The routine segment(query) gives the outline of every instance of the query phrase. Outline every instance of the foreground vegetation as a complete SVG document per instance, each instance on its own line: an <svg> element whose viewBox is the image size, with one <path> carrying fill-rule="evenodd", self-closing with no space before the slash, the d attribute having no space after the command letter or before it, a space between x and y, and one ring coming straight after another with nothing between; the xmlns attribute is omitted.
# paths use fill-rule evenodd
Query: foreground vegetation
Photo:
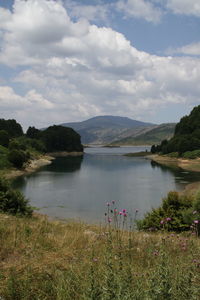
<svg viewBox="0 0 200 300"><path fill-rule="evenodd" d="M49 221L43 216L35 216L31 218L19 218L0 213L0 241L1 245L0 256L0 298L6 300L69 300L78 299L82 300L131 299L175 299L180 300L199 299L200 291L200 255L199 251L200 241L196 236L191 233L184 234L150 233L141 233L113 228L109 223L104 227L89 226L84 224L71 222L63 223L56 221Z"/></svg>

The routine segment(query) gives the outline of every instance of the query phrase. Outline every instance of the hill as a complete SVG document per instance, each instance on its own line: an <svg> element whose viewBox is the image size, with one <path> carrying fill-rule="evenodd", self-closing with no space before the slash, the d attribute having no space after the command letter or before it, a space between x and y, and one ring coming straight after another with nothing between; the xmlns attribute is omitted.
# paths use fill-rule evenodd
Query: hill
<svg viewBox="0 0 200 300"><path fill-rule="evenodd" d="M99 116L92 118L82 122L66 123L60 124L66 127L70 127L77 131L81 135L82 143L85 144L107 144L115 141L121 139L125 138L132 135L136 135L140 133L144 132L144 130L149 129L155 126L154 124L139 121L130 119L131 118L116 116Z"/></svg>
<svg viewBox="0 0 200 300"><path fill-rule="evenodd" d="M173 136L175 128L176 123L167 123L159 125L158 125L153 128L147 128L141 132L140 132L135 136L130 136L124 139L116 141L117 142L112 143L112 145L142 145L147 144L151 145L155 143L156 144L161 142L162 140L167 139L167 140L171 138Z"/></svg>
<svg viewBox="0 0 200 300"><path fill-rule="evenodd" d="M153 145L152 150L153 153L157 152L161 152L164 154L166 154L174 152L178 154L180 156L189 151L195 151L200 150L200 105L194 108L188 116L184 116L176 126L174 136L168 141L162 141L161 145L154 146L156 145Z"/></svg>

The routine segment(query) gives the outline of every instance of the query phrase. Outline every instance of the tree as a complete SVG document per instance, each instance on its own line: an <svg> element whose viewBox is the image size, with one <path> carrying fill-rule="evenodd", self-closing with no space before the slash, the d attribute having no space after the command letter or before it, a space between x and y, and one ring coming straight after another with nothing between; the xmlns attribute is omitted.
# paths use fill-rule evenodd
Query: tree
<svg viewBox="0 0 200 300"><path fill-rule="evenodd" d="M66 151L70 152L75 151L83 151L83 147L80 140L80 135L71 128L60 126L58 126L54 125L47 128L46 130L42 131L42 137L41 137L45 145L48 152L57 151Z"/></svg>
<svg viewBox="0 0 200 300"><path fill-rule="evenodd" d="M25 161L26 163L27 159L26 155L23 151L19 150L11 150L8 155L8 160L17 168L22 168Z"/></svg>
<svg viewBox="0 0 200 300"><path fill-rule="evenodd" d="M9 141L9 136L7 132L8 131L2 130L0 130L0 145L5 146L3 147L8 147Z"/></svg>
<svg viewBox="0 0 200 300"><path fill-rule="evenodd" d="M34 139L38 139L40 136L40 130L39 130L34 127L29 127L26 133L26 136L29 138Z"/></svg>

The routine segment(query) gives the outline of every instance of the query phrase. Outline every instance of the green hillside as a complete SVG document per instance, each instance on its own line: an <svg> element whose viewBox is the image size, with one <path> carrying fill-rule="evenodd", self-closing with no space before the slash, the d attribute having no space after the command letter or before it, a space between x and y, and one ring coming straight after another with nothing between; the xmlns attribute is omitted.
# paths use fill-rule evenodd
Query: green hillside
<svg viewBox="0 0 200 300"><path fill-rule="evenodd" d="M164 154L175 152L180 156L189 151L195 151L200 150L200 105L194 108L188 116L184 116L176 126L174 136L168 141L164 141L159 145L155 146L154 144L151 151L155 153L157 152L161 152Z"/></svg>
<svg viewBox="0 0 200 300"><path fill-rule="evenodd" d="M145 145L143 144L149 145L147 144L151 145L155 143L159 143L164 139L169 139L173 136L175 127L175 123L166 123L168 124L163 124L159 125L152 129L150 127L147 131L140 134L136 136L131 136L112 143L112 145Z"/></svg>

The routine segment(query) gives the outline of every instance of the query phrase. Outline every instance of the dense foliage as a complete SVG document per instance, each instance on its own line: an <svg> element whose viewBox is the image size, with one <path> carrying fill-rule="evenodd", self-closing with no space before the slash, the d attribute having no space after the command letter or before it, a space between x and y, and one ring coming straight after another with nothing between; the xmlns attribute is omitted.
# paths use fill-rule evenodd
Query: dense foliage
<svg viewBox="0 0 200 300"><path fill-rule="evenodd" d="M80 139L80 135L72 129L61 126L51 126L44 130L40 130L33 127L29 127L26 133L27 134L23 134L22 127L14 120L8 120L0 119L0 169L8 168L12 166L18 168L22 168L25 162L41 153L65 151L70 152L75 151L82 152L83 150Z"/></svg>
<svg viewBox="0 0 200 300"><path fill-rule="evenodd" d="M21 125L14 120L15 119L10 120L0 119L0 130L5 130L8 134L10 138L17 137L23 135L23 131Z"/></svg>
<svg viewBox="0 0 200 300"><path fill-rule="evenodd" d="M43 141L48 152L57 151L70 151L68 152L77 151L83 151L83 148L80 141L80 135L77 133L71 128L64 127L62 126L58 126L54 125L49 127L45 130L42 132L41 137L42 141Z"/></svg>
<svg viewBox="0 0 200 300"><path fill-rule="evenodd" d="M159 145L153 145L151 150L153 154L154 153L161 152L161 153L166 154L174 152L178 153L179 156L188 151L192 151L199 150L200 148L200 105L199 105L192 110L189 116L184 116L176 126L175 129L175 133L173 137L169 141L165 140Z"/></svg>
<svg viewBox="0 0 200 300"><path fill-rule="evenodd" d="M22 215L31 216L32 214L32 208L29 206L28 201L20 192L21 191L13 190L10 185L9 182L2 178L0 178L0 212L5 212L14 215Z"/></svg>
<svg viewBox="0 0 200 300"><path fill-rule="evenodd" d="M195 197L191 196L181 195L174 191L168 193L167 198L164 198L161 206L153 209L145 215L144 219L138 221L138 228L144 230L150 230L152 231L164 229L170 231L176 231L178 232L190 230L192 227L200 233L200 222L199 224L200 216L200 192Z"/></svg>

